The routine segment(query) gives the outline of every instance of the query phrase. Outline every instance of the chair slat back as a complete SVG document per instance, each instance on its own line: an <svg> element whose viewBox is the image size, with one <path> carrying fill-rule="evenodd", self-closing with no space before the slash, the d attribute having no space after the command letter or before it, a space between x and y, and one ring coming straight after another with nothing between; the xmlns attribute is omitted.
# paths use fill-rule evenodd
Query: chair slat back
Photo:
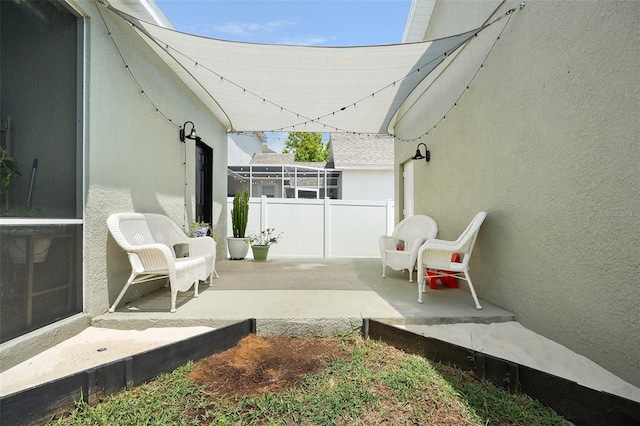
<svg viewBox="0 0 640 426"><path fill-rule="evenodd" d="M153 244L155 241L152 233L148 226L144 216L140 218L122 218L119 222L119 230L122 236L130 246L136 246L148 244Z"/></svg>
<svg viewBox="0 0 640 426"><path fill-rule="evenodd" d="M145 214L146 221L156 243L161 243L167 245L168 247L172 247L176 244L184 242L187 237L175 223L166 216L154 214Z"/></svg>
<svg viewBox="0 0 640 426"><path fill-rule="evenodd" d="M462 245L459 253L463 255L462 262L468 265L471 253L472 253L480 228L486 217L486 212L482 211L477 214L473 219L465 230L458 239L458 240Z"/></svg>

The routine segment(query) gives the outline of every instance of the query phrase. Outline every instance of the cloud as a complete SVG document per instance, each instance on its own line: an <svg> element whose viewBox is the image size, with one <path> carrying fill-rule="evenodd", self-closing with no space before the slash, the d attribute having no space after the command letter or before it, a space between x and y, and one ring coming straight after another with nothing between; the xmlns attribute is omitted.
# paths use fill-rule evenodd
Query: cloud
<svg viewBox="0 0 640 426"><path fill-rule="evenodd" d="M298 25L295 22L283 20L278 21L273 21L265 23L245 22L230 22L223 25L215 26L214 29L223 34L227 34L235 36L246 36L262 32L272 32L276 30Z"/></svg>

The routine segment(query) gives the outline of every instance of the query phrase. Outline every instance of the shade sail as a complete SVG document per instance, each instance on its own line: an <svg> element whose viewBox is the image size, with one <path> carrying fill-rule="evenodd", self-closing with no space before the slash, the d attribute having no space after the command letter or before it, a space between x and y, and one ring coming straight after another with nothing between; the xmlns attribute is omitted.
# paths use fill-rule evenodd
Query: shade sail
<svg viewBox="0 0 640 426"><path fill-rule="evenodd" d="M185 83L213 112L230 131L285 131L344 132L386 134L391 119L404 100L427 75L449 55L479 31L479 29L435 41L389 45L348 47L320 47L259 44L218 40L184 33L141 21L109 5L110 9L134 25L144 39Z"/></svg>

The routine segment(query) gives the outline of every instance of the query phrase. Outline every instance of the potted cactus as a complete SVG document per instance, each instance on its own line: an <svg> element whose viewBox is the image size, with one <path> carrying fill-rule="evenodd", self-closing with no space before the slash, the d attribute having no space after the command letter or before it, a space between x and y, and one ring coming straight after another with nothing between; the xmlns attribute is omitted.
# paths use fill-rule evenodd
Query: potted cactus
<svg viewBox="0 0 640 426"><path fill-rule="evenodd" d="M243 191L238 191L234 198L231 213L233 236L227 238L227 245L230 257L233 260L240 260L245 258L248 252L250 244L250 238L245 236L248 219L249 195L247 188Z"/></svg>

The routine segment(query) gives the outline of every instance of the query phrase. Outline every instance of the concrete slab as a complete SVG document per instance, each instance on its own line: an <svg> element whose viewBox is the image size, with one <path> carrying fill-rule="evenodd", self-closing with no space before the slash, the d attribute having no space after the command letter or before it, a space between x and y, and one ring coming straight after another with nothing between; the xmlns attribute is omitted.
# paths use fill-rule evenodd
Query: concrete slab
<svg viewBox="0 0 640 426"><path fill-rule="evenodd" d="M387 269L387 277L382 279L380 259L342 259L273 258L266 262L221 260L216 264L220 278L215 280L212 287L200 283L200 296L194 299L193 292L179 293L176 313L169 313L170 295L167 287L136 300L121 304L116 312L103 314L92 319L92 326L120 329L143 329L151 327L180 327L203 326L217 327L247 318L256 318L258 333L266 335L331 335L347 333L360 328L363 318L372 318L395 324L442 324L466 322L479 323L515 321L513 314L482 300L483 310L476 310L469 291L443 287L425 292L422 304L417 303L417 283L408 283L408 273Z"/></svg>

